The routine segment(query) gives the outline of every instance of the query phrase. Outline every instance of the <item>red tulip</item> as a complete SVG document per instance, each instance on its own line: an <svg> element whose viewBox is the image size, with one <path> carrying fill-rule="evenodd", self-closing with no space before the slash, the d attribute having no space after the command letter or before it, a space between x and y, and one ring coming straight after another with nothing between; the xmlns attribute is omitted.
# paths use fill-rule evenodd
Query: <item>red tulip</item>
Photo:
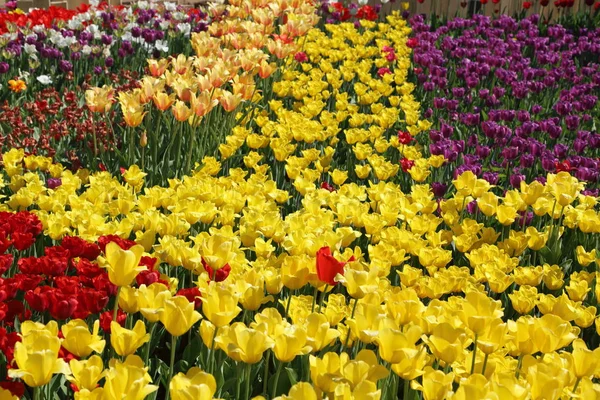
<svg viewBox="0 0 600 400"><path fill-rule="evenodd" d="M334 258L329 247L323 247L316 253L316 266L318 279L323 282L333 286L337 284L335 281L335 277L339 274L343 275L345 262L341 262Z"/></svg>
<svg viewBox="0 0 600 400"><path fill-rule="evenodd" d="M398 138L400 143L404 145L406 145L410 143L413 139L412 135L408 132L400 131L398 131Z"/></svg>
<svg viewBox="0 0 600 400"><path fill-rule="evenodd" d="M414 161L406 158L404 158L400 160L400 164L403 171L406 172L410 170L414 165Z"/></svg>
<svg viewBox="0 0 600 400"><path fill-rule="evenodd" d="M409 38L406 43L407 47L412 48L410 49L417 47L419 43L417 38Z"/></svg>

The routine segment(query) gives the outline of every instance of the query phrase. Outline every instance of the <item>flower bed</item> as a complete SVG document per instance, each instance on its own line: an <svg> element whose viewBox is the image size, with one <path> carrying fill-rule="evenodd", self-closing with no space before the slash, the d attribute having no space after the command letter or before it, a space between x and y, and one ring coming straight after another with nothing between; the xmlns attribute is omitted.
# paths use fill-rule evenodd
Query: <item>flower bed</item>
<svg viewBox="0 0 600 400"><path fill-rule="evenodd" d="M0 123L6 130L0 173L0 397L34 399L69 398L82 399L268 399L364 398L375 399L551 399L596 397L599 335L597 270L600 224L594 180L581 181L573 156L547 172L539 160L515 173L508 149L516 147L520 164L527 153L515 139L544 146L543 155L584 139L588 151L595 116L587 104L595 97L597 64L581 65L579 46L585 41L595 53L596 33L567 34L557 26L548 26L548 36L565 41L560 46L532 35L532 42L558 56L573 74L548 66L546 74L566 89L555 97L534 97L541 68L523 74L531 84L511 84L511 100L485 79L486 40L470 38L469 28L439 41L418 18L409 23L396 13L381 21L344 22L316 28L316 4L300 1L233 0L213 11L222 17L189 38L194 54L147 61L148 73L134 82L134 71L119 69L108 86L91 86L78 93L45 89L3 106ZM501 18L489 23L479 17L447 24L466 24L479 33L488 31L499 59L522 39L499 40L499 24L518 32L533 21ZM446 43L453 52L468 51L476 66L451 66L434 46ZM440 155L435 146L460 146L461 140L475 142L474 153L487 145L494 155L475 160L469 146ZM479 108L478 123L470 123L466 102L468 95ZM578 130L590 129L586 139L565 129L578 116ZM498 145L504 135L486 135L492 125L499 131L512 131L502 149ZM537 114L519 109L530 101L543 107ZM469 93L456 93L464 83L479 79ZM565 132L552 141L548 121ZM530 48L507 60L524 63ZM480 85L489 85L489 93L479 99ZM501 104L509 101L515 116ZM526 135L527 123L538 127ZM496 167L493 157L507 161ZM466 101L450 106L455 97ZM520 87L527 95L518 100Z"/></svg>
<svg viewBox="0 0 600 400"><path fill-rule="evenodd" d="M517 187L521 181L530 182L535 179L543 179L547 172L568 171L589 184L589 189L596 190L598 183L598 161L600 142L597 127L600 120L597 110L600 69L598 58L600 51L600 30L585 30L576 36L559 25L540 27L536 15L517 21L506 16L493 20L478 15L470 20L456 19L432 32L420 17L413 17L415 74L419 96L428 99L432 105L426 114L435 123L430 135L429 149L431 153L444 155L454 176L466 170L471 170L491 183L507 187Z"/></svg>

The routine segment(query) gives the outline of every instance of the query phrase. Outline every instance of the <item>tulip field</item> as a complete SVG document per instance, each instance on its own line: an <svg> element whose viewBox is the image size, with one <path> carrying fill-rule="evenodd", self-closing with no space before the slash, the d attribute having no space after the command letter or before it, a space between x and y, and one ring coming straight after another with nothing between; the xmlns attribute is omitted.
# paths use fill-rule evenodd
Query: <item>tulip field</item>
<svg viewBox="0 0 600 400"><path fill-rule="evenodd" d="M408 3L382 4L320 0L225 0L190 8L167 2L139 1L123 7L92 1L72 10L55 7L25 11L9 0L0 10L0 400L285 399L521 400L600 399L600 118L600 2L582 1L577 12L568 11L574 2L556 1L560 13L551 19L541 12L549 1L528 1L517 15L439 17L412 13Z"/></svg>

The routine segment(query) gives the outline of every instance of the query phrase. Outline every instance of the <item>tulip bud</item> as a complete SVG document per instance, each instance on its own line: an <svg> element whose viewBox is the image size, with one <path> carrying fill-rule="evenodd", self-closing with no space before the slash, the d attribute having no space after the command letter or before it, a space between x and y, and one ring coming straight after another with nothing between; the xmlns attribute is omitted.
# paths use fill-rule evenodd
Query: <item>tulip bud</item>
<svg viewBox="0 0 600 400"><path fill-rule="evenodd" d="M148 132L144 131L141 136L140 139L140 146L142 147L146 147L148 143L147 133Z"/></svg>

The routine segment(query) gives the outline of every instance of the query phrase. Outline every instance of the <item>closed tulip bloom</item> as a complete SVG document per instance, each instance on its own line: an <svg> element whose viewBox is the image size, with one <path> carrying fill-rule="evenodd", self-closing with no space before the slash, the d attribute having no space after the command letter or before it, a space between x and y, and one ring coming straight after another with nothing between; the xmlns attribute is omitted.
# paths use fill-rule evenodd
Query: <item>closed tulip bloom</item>
<svg viewBox="0 0 600 400"><path fill-rule="evenodd" d="M274 344L273 351L277 359L282 362L291 362L296 356L308 354L312 350L311 347L306 345L307 339L307 334L305 326L293 325L285 323L276 327L274 336Z"/></svg>
<svg viewBox="0 0 600 400"><path fill-rule="evenodd" d="M239 322L231 325L232 326L222 330L215 340L219 347L223 349L229 357L236 361L248 364L254 364L260 361L264 352L274 346L274 341L263 332L259 330L249 328L243 323Z"/></svg>
<svg viewBox="0 0 600 400"><path fill-rule="evenodd" d="M61 331L63 333L64 339L61 345L70 352L81 358L87 357L93 352L100 353L104 350L105 342L98 334L99 330L99 319L94 322L92 334L91 334L85 321L79 319L75 319L62 326Z"/></svg>
<svg viewBox="0 0 600 400"><path fill-rule="evenodd" d="M185 374L179 373L173 377L170 383L170 395L173 400L211 400L216 392L217 386L215 379L211 374L204 372L199 367L193 367Z"/></svg>
<svg viewBox="0 0 600 400"><path fill-rule="evenodd" d="M45 385L51 381L53 374L70 374L70 369L63 359L58 357L61 345L61 341L58 337L51 335L47 330L38 330L36 331L31 331L22 341L15 344L14 354L14 358L17 368L8 370L8 375L10 378L23 380L28 387L37 387Z"/></svg>
<svg viewBox="0 0 600 400"><path fill-rule="evenodd" d="M67 380L76 386L80 390L86 389L92 391L97 387L98 383L104 376L104 367L102 359L97 355L95 355L86 360L78 360L74 359L69 362L72 375L67 377Z"/></svg>
<svg viewBox="0 0 600 400"><path fill-rule="evenodd" d="M162 309L159 315L160 320L170 334L174 336L180 336L188 332L194 324L201 319L201 314L195 311L194 303L189 301L185 296L176 296L165 301Z"/></svg>
<svg viewBox="0 0 600 400"><path fill-rule="evenodd" d="M213 270L217 270L222 268L233 260L235 256L233 249L234 244L231 238L220 234L212 235L202 243L202 257Z"/></svg>
<svg viewBox="0 0 600 400"><path fill-rule="evenodd" d="M127 250L123 250L116 242L109 242L106 247L105 257L107 262L106 267L108 271L109 280L115 285L121 287L130 286L138 274L147 268L139 265L144 249L141 245L136 245Z"/></svg>
<svg viewBox="0 0 600 400"><path fill-rule="evenodd" d="M281 268L282 284L289 289L294 290L300 289L308 283L310 274L310 270L306 262L308 257L287 255L283 260Z"/></svg>
<svg viewBox="0 0 600 400"><path fill-rule="evenodd" d="M134 353L137 349L150 340L150 335L146 333L146 327L142 320L138 320L132 330L121 327L119 323L112 321L110 325L111 329L111 336L110 334L111 345L118 355L125 357Z"/></svg>
<svg viewBox="0 0 600 400"><path fill-rule="evenodd" d="M204 316L218 328L228 325L241 311L241 309L238 305L238 297L226 286L215 284L211 284L208 289L206 298L203 298L202 309Z"/></svg>
<svg viewBox="0 0 600 400"><path fill-rule="evenodd" d="M111 366L106 372L106 380L104 384L104 400L120 400L124 399L133 400L143 400L150 394L158 390L157 386L151 384L152 380L141 358L134 355L129 355L124 362L113 360L111 362Z"/></svg>
<svg viewBox="0 0 600 400"><path fill-rule="evenodd" d="M120 292L119 297L119 307L125 312L129 314L133 314L139 312L139 307L138 300L139 294L137 289L133 287L123 287Z"/></svg>

